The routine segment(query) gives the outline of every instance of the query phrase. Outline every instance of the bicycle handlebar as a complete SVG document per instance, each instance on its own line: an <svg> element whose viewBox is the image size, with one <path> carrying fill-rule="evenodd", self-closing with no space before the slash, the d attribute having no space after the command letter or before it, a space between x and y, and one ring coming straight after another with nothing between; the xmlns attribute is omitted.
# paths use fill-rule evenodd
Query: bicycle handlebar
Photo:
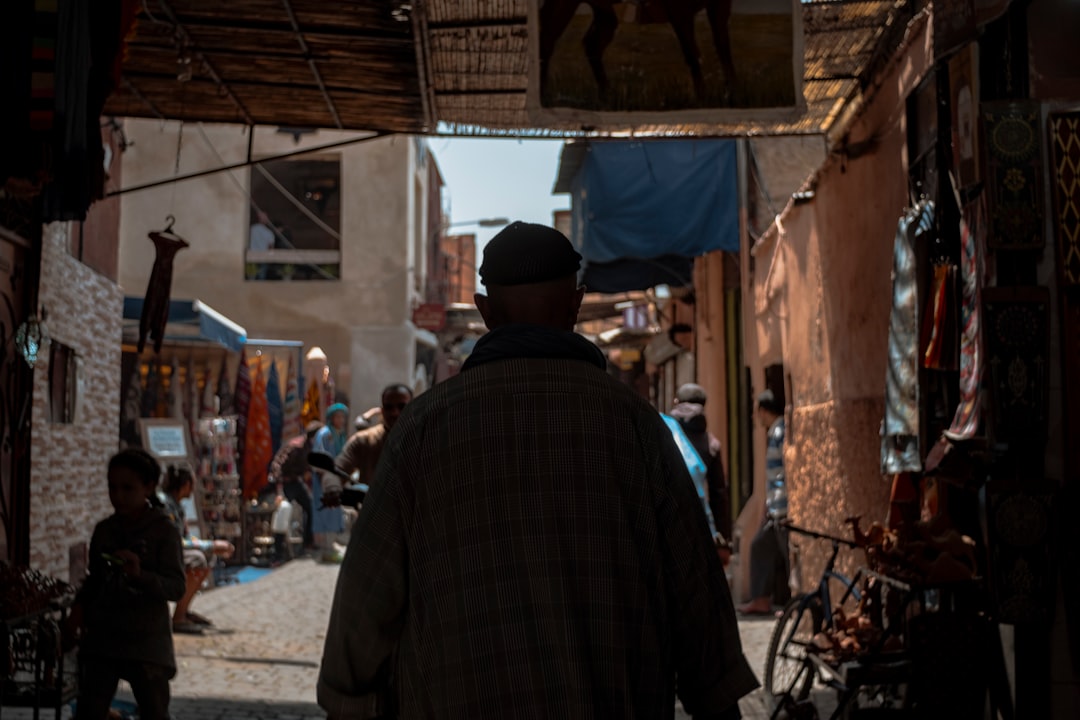
<svg viewBox="0 0 1080 720"><path fill-rule="evenodd" d="M844 545L850 548L855 548L859 545L851 540L834 536L803 528L796 526L786 519L779 524L789 530L799 534L822 540L827 540Z"/></svg>

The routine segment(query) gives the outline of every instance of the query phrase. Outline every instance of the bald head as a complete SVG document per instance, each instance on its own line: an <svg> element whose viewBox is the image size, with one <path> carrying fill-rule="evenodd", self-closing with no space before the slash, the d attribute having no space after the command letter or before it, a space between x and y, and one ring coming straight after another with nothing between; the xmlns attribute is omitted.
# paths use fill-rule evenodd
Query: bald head
<svg viewBox="0 0 1080 720"><path fill-rule="evenodd" d="M560 279L543 282L505 286L491 285L487 287L487 295L477 294L475 298L476 305L489 329L493 330L503 325L523 323L570 331L575 327L585 288L578 287L576 275L570 275Z"/></svg>

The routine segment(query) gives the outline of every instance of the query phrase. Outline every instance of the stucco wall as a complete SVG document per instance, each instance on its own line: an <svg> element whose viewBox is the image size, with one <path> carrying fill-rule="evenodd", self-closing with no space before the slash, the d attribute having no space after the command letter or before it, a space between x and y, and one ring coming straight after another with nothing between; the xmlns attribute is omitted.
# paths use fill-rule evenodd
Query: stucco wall
<svg viewBox="0 0 1080 720"><path fill-rule="evenodd" d="M790 513L802 525L846 537L851 534L844 520L852 516L862 516L864 528L873 519L884 519L883 512L887 510L890 487L879 474L879 445L878 428L884 409L883 398L866 398L857 400L828 402L795 408L791 414L789 432L790 441L785 448L785 464L787 471ZM828 543L803 539L794 539L800 546L803 587L811 586L820 574L830 549ZM843 551L838 566L850 573L855 564L865 564L863 554Z"/></svg>
<svg viewBox="0 0 1080 720"><path fill-rule="evenodd" d="M747 270L751 253L754 265L744 284L748 361L755 393L764 388L764 367L781 361L789 380L787 447L785 453L792 519L799 524L831 532L846 532L841 524L846 516L862 515L865 523L886 518L889 488L880 475L879 430L882 417L891 288L891 256L896 225L907 200L905 99L928 70L929 33L926 25L914 37L900 61L892 63L881 78L878 89L851 126L848 136L812 178L813 198L799 204L792 203L744 260ZM764 435L759 427L754 433L755 495L739 520L745 537L753 535L762 514ZM815 581L828 548L803 540L803 585Z"/></svg>
<svg viewBox="0 0 1080 720"><path fill-rule="evenodd" d="M792 194L798 190L806 180L826 159L824 136L819 135L801 136L757 137L748 141L759 174L758 181L762 194L767 193L775 212L781 212Z"/></svg>
<svg viewBox="0 0 1080 720"><path fill-rule="evenodd" d="M73 348L82 363L83 393L74 424L50 423L48 416L49 392L49 355L47 346L34 372L31 452L30 563L35 569L64 579L68 577L70 547L83 542L88 543L95 523L113 512L108 499L106 469L108 460L118 448L122 320L122 293L112 281L70 256L69 224L56 222L44 229L39 303L48 312L47 327L51 338Z"/></svg>
<svg viewBox="0 0 1080 720"><path fill-rule="evenodd" d="M383 384L398 378L404 368L411 377L414 353L410 312L415 298L415 242L426 226L426 169L415 171L417 152L414 138L395 136L329 150L308 157L341 157L341 281L244 281L244 254L248 237L250 169L234 170L124 195L121 218L120 283L127 294L144 295L153 259L153 246L146 233L163 226L166 213L176 215L176 229L192 246L177 254L172 296L201 299L245 327L249 337L302 340L308 348L319 345L328 356L334 376L349 379L338 387L349 393L352 404L367 408ZM178 147L178 124L126 119L126 134L135 144L123 155L125 187L172 176ZM247 131L237 126L187 124L182 130L180 173L192 172L246 159ZM252 152L255 158L336 142L356 135L329 130L304 135L299 142L270 128L256 129ZM371 349L355 341L365 331L393 338L393 344ZM418 186L424 194L414 198Z"/></svg>

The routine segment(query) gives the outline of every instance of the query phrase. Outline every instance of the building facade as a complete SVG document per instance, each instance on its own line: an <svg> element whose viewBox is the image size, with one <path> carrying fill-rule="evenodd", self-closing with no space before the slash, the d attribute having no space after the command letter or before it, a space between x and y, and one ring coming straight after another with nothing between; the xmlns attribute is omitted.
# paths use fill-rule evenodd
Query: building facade
<svg viewBox="0 0 1080 720"><path fill-rule="evenodd" d="M127 295L143 295L155 253L146 233L164 226L166 214L176 218L175 230L191 244L175 257L172 297L201 299L244 326L250 336L300 341L325 351L338 389L345 392L356 407L370 407L385 384L414 381L419 335L410 319L426 285L429 215L442 210L432 202L431 182L441 183L424 140L405 136L370 139L295 157L274 158L303 149L339 143L361 135L322 131L294 135L258 127L251 139L244 128L127 120L125 128L134 145L123 155L125 184L131 187L168 178L178 164L182 174L245 161L249 149L259 165L138 191L122 196L120 281ZM260 242L255 225L265 225L269 221L268 241Z"/></svg>

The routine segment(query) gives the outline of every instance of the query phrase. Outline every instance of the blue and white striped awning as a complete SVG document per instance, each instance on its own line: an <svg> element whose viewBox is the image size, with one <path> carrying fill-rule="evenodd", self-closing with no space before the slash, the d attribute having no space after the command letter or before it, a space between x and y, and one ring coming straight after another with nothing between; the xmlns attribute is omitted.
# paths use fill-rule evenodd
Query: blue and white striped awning
<svg viewBox="0 0 1080 720"><path fill-rule="evenodd" d="M237 352L247 343L246 329L199 300L174 299L170 301L165 337L166 342L188 342L216 344ZM123 317L125 322L125 340L131 333L133 329L136 334L145 299L141 297L125 296L124 301Z"/></svg>

